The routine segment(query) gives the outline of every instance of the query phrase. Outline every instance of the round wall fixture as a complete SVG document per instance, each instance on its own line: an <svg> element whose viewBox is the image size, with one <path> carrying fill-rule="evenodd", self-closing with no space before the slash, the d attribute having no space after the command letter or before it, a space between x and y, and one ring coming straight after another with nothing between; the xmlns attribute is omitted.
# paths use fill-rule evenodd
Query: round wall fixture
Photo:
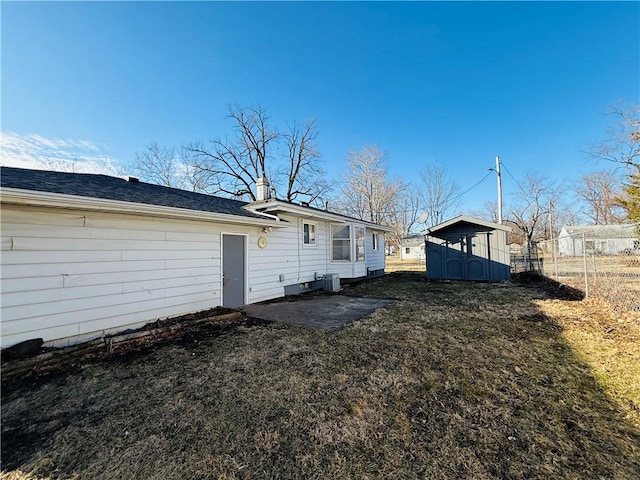
<svg viewBox="0 0 640 480"><path fill-rule="evenodd" d="M261 237L258 238L257 243L259 247L259 248L264 249L267 245L267 240L266 238L261 236Z"/></svg>

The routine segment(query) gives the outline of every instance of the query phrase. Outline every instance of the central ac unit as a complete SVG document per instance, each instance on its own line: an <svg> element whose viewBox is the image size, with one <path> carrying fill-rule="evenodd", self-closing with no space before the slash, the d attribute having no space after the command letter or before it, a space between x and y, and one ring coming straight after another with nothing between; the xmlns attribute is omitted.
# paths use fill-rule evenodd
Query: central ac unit
<svg viewBox="0 0 640 480"><path fill-rule="evenodd" d="M324 286L323 285L324 290L331 292L337 292L341 290L339 274L335 273L330 273L323 276Z"/></svg>

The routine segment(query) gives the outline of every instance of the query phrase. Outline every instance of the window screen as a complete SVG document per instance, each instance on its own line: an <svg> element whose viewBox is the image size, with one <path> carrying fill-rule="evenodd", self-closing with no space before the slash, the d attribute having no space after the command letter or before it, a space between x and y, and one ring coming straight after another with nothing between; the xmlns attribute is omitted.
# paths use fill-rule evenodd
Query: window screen
<svg viewBox="0 0 640 480"><path fill-rule="evenodd" d="M332 261L351 261L351 248L350 225L332 225Z"/></svg>
<svg viewBox="0 0 640 480"><path fill-rule="evenodd" d="M361 262L365 260L365 242L364 244L365 236L365 229L361 227L355 227L355 235L356 257L356 261Z"/></svg>
<svg viewBox="0 0 640 480"><path fill-rule="evenodd" d="M307 246L316 246L316 224L304 222L303 227L303 244Z"/></svg>

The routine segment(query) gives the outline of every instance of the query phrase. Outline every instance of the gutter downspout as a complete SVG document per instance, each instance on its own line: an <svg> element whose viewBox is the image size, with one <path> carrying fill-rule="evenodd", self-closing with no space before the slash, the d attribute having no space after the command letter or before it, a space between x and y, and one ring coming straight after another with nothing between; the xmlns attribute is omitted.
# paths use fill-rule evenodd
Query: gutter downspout
<svg viewBox="0 0 640 480"><path fill-rule="evenodd" d="M253 213L265 216L265 217L270 218L278 222L282 221L281 220L277 215L270 214L262 212L263 211L248 208L244 208L247 210Z"/></svg>

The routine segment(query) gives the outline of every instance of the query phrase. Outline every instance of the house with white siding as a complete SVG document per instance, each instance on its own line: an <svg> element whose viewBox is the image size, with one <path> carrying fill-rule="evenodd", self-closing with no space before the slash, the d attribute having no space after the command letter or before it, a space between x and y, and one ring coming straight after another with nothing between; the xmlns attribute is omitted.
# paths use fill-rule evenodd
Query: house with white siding
<svg viewBox="0 0 640 480"><path fill-rule="evenodd" d="M598 225L576 226L566 226L562 228L558 237L558 248L560 256L581 256L586 253L588 255L615 255L640 249L639 226L634 224L620 224L618 225Z"/></svg>
<svg viewBox="0 0 640 480"><path fill-rule="evenodd" d="M61 346L100 337L160 319L220 306L235 307L320 288L326 278L352 279L383 274L385 266L384 235L388 228L309 206L268 198L268 186L261 184L258 189L258 201L250 203L103 175L65 173L2 167L0 174L1 230L1 344L3 348L31 338L44 338L46 345Z"/></svg>
<svg viewBox="0 0 640 480"><path fill-rule="evenodd" d="M407 261L412 260L424 262L426 257L425 250L424 234L414 234L403 237L400 248L400 259Z"/></svg>

